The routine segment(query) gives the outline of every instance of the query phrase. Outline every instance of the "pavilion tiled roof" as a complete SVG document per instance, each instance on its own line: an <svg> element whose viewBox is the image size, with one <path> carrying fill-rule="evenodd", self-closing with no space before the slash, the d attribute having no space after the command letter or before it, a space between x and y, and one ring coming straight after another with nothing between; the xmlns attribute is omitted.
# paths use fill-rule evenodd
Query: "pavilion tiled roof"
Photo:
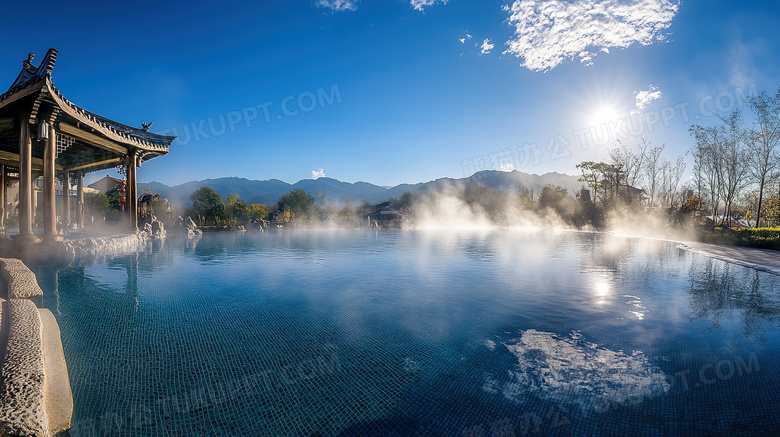
<svg viewBox="0 0 780 437"><path fill-rule="evenodd" d="M176 137L156 134L111 120L86 110L74 104L62 95L52 82L51 75L57 57L58 51L51 48L37 68L31 64L34 56L32 52L23 64L23 68L16 79L6 92L0 95L0 107L4 106L3 102L10 99L18 93L39 87L42 94L46 94L59 108L63 112L71 116L78 122L114 141L150 152L154 155L167 154L171 144Z"/></svg>

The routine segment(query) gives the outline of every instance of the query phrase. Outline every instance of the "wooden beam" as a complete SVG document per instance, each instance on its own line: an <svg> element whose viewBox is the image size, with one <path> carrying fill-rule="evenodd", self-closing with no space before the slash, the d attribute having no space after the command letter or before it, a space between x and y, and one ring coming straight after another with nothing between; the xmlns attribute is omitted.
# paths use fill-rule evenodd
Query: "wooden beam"
<svg viewBox="0 0 780 437"><path fill-rule="evenodd" d="M84 130L63 122L59 122L59 131L68 135L72 136L97 147L108 151L122 155L127 155L129 150L125 147L111 140L89 133Z"/></svg>
<svg viewBox="0 0 780 437"><path fill-rule="evenodd" d="M0 131L11 130L12 130L13 126L13 118L0 118Z"/></svg>
<svg viewBox="0 0 780 437"><path fill-rule="evenodd" d="M99 166L107 164L116 163L120 162L122 160L119 158L113 158L111 159L105 160L77 166L73 166L69 167L69 171L74 171L83 170L92 167Z"/></svg>
<svg viewBox="0 0 780 437"><path fill-rule="evenodd" d="M20 159L18 154L12 153L13 152L0 151L0 160L3 164L15 167L19 166ZM31 160L31 165L34 170L39 171L43 171L44 165L44 159L32 157ZM62 165L56 165L56 169L61 171L63 169Z"/></svg>

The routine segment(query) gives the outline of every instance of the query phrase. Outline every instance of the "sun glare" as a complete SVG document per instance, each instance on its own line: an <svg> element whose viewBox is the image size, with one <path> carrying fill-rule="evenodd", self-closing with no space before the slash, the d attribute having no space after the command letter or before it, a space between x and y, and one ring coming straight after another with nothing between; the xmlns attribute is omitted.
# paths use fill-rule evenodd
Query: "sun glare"
<svg viewBox="0 0 780 437"><path fill-rule="evenodd" d="M594 108L588 117L589 123L592 126L596 126L614 121L620 118L621 114L613 105L604 104Z"/></svg>
<svg viewBox="0 0 780 437"><path fill-rule="evenodd" d="M606 299L612 292L610 284L606 282L599 281L594 284L594 292L596 300L596 304L601 305L606 303Z"/></svg>

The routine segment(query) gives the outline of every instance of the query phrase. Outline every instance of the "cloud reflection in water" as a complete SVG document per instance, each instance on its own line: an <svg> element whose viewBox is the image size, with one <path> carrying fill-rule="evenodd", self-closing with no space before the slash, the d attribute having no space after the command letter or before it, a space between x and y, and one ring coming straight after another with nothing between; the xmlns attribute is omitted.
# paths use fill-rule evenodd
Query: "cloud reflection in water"
<svg viewBox="0 0 780 437"><path fill-rule="evenodd" d="M629 355L621 351L615 351L600 347L583 339L580 333L574 332L568 337L562 337L557 334L530 329L523 332L521 337L505 342L504 346L519 360L508 372L509 380L502 385L498 381L488 378L483 387L487 392L503 392L504 397L520 403L529 395L560 402L572 402L595 408L608 404L636 401L664 394L671 388L666 374L648 360L642 352L636 351Z"/></svg>

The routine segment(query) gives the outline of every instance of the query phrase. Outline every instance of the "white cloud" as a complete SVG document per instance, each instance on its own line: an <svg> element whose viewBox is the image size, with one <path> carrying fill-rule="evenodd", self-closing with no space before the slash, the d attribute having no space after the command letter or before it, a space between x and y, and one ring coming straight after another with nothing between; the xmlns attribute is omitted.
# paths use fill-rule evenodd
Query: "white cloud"
<svg viewBox="0 0 780 437"><path fill-rule="evenodd" d="M316 180L317 179L321 177L325 177L325 173L324 169L321 168L315 171L311 171L312 176L311 178Z"/></svg>
<svg viewBox="0 0 780 437"><path fill-rule="evenodd" d="M334 11L343 11L348 10L353 11L357 9L357 6L360 0L317 0L314 4L318 7L330 8Z"/></svg>
<svg viewBox="0 0 780 437"><path fill-rule="evenodd" d="M651 84L648 90L642 90L634 92L636 104L636 111L631 111L635 113L642 110L646 107L653 101L658 99L663 95L659 88L656 87Z"/></svg>
<svg viewBox="0 0 780 437"><path fill-rule="evenodd" d="M508 48L505 52L524 59L523 66L533 71L548 71L578 55L582 63L590 65L599 51L607 52L610 47L626 48L635 43L646 45L665 39L664 32L670 25L679 8L677 0L518 0L503 8L510 14L509 22L515 29L514 37L507 42Z"/></svg>
<svg viewBox="0 0 780 437"><path fill-rule="evenodd" d="M415 10L422 11L424 10L424 7L431 6L437 3L445 4L450 0L410 0L411 5L413 6Z"/></svg>
<svg viewBox="0 0 780 437"><path fill-rule="evenodd" d="M481 53L484 54L489 54L490 52L495 46L494 44L490 43L490 39L485 39L482 44L481 47Z"/></svg>
<svg viewBox="0 0 780 437"><path fill-rule="evenodd" d="M467 39L471 39L472 37L473 36L467 33L466 32L466 36L464 38L460 38L459 41L464 44Z"/></svg>

